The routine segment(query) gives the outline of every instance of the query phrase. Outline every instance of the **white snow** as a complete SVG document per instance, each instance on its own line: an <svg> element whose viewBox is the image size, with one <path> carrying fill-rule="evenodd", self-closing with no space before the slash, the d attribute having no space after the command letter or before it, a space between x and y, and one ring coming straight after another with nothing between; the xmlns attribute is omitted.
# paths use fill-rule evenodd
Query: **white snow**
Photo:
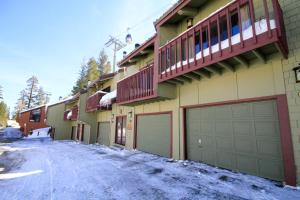
<svg viewBox="0 0 300 200"><path fill-rule="evenodd" d="M67 115L67 119L70 120L72 116L72 110L70 110Z"/></svg>
<svg viewBox="0 0 300 200"><path fill-rule="evenodd" d="M9 128L5 128L4 131L4 136L5 138L9 138L14 139L23 137L22 136L22 132L18 129L20 128L16 128L8 127Z"/></svg>
<svg viewBox="0 0 300 200"><path fill-rule="evenodd" d="M45 128L37 129L33 130L31 135L28 135L28 137L26 137L27 139L38 138L50 137L50 134L48 134L50 127Z"/></svg>
<svg viewBox="0 0 300 200"><path fill-rule="evenodd" d="M112 101L115 97L116 99L117 93L117 92L118 91L114 90L111 92L106 94L101 98L99 104L100 102L100 106L104 106L102 107L108 106L112 104Z"/></svg>
<svg viewBox="0 0 300 200"><path fill-rule="evenodd" d="M38 139L34 140L24 140L0 146L0 151L7 152L0 157L0 163L4 163L0 178L0 200L32 199L113 199L136 199L140 200L175 199L254 199L258 200L267 199L300 199L300 191L293 188L276 186L277 183L258 177L236 173L212 167L204 164L188 161L178 161L136 151L123 150L115 147L110 148L98 145L85 145L70 141L53 141L49 139Z"/></svg>
<svg viewBox="0 0 300 200"><path fill-rule="evenodd" d="M255 29L256 35L260 35L263 33L267 32L268 30L267 20L266 19L262 19L262 20L255 22ZM252 25L251 25L246 28L246 29L242 31L244 41L249 39L253 37L253 34ZM231 38L231 43L232 45L239 44L241 41L241 36L239 33L234 35ZM220 42L221 49L225 49L229 47L229 39L227 39ZM212 54L217 52L220 51L219 44L219 43L216 44L211 47ZM161 73L161 74L165 74L165 73L176 69L176 65L173 65ZM275 20L271 19L270 22L270 26L271 30L275 29L276 25ZM205 48L203 52L203 56L205 57L209 55L210 55L209 48ZM196 60L198 60L202 58L202 51L201 51L196 54ZM177 68L181 68L181 62L177 62ZM188 63L190 63L194 62L194 58L190 58ZM182 66L187 64L187 60L186 60L182 62Z"/></svg>

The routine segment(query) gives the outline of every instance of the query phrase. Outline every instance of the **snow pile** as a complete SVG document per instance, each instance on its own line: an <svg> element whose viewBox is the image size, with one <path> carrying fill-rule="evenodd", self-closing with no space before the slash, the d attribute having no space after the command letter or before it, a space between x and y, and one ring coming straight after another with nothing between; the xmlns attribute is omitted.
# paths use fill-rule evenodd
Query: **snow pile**
<svg viewBox="0 0 300 200"><path fill-rule="evenodd" d="M22 137L22 133L19 128L14 128L10 127L5 129L4 130L4 137L7 138L13 138L15 139L20 138Z"/></svg>
<svg viewBox="0 0 300 200"><path fill-rule="evenodd" d="M33 130L33 131L31 135L28 135L27 139L28 137L28 139L35 138L41 138L50 137L49 131L50 127L45 128L37 129Z"/></svg>
<svg viewBox="0 0 300 200"><path fill-rule="evenodd" d="M101 98L100 102L100 106L103 107L111 105L114 98L115 99L117 95L117 94L116 90L115 90L111 92L106 94Z"/></svg>
<svg viewBox="0 0 300 200"><path fill-rule="evenodd" d="M67 119L70 120L72 117L72 110L70 110L67 115Z"/></svg>

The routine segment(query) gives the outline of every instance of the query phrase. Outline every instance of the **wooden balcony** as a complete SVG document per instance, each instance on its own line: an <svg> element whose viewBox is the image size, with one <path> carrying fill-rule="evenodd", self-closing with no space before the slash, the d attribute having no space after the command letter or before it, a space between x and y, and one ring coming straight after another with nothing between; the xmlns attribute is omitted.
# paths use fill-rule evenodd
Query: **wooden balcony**
<svg viewBox="0 0 300 200"><path fill-rule="evenodd" d="M64 120L67 121L67 120L76 121L78 117L78 106L74 106L73 108L65 111L64 114Z"/></svg>
<svg viewBox="0 0 300 200"><path fill-rule="evenodd" d="M155 97L154 91L153 74L154 76L153 64L150 64L149 66L135 74L122 80L117 83L117 103L119 104L123 104L149 99Z"/></svg>
<svg viewBox="0 0 300 200"><path fill-rule="evenodd" d="M88 97L86 101L86 112L92 112L97 111L103 109L100 106L100 101L102 97L107 93L105 92L99 91L94 94ZM109 109L110 108L105 108L105 110Z"/></svg>
<svg viewBox="0 0 300 200"><path fill-rule="evenodd" d="M218 10L163 46L159 48L158 82L166 82L174 84L184 84L185 81L190 81L193 79L209 78L212 74L222 74L223 70L235 71L238 66L249 67L251 61L259 58L262 62L266 62L269 55L280 52L286 59L288 55L288 49L282 11L278 0L263 0L259 1L247 0L237 0Z"/></svg>

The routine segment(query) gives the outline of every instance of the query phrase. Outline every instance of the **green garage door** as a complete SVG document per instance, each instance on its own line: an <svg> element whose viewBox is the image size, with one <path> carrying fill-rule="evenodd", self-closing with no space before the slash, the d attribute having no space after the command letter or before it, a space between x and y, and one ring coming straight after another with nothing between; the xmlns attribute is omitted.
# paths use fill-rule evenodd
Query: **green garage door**
<svg viewBox="0 0 300 200"><path fill-rule="evenodd" d="M110 146L110 133L111 131L110 122L99 122L98 125L99 126L98 129L99 132L98 137L99 135L98 141L99 143L105 145Z"/></svg>
<svg viewBox="0 0 300 200"><path fill-rule="evenodd" d="M283 163L281 149L280 134L276 103L275 101L264 101L258 102L235 104L230 105L195 108L187 109L186 115L187 135L187 158L191 160L201 161L211 165L251 174L263 177L281 181L283 180Z"/></svg>
<svg viewBox="0 0 300 200"><path fill-rule="evenodd" d="M171 114L158 114L156 115L139 115L137 118L137 130L136 141L137 149L146 152L166 157L170 157L170 152L171 142L170 144L171 136Z"/></svg>

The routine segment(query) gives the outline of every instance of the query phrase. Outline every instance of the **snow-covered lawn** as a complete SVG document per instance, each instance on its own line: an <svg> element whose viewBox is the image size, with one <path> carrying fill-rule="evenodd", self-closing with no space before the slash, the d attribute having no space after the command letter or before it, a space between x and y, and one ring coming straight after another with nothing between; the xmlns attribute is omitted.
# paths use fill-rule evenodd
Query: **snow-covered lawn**
<svg viewBox="0 0 300 200"><path fill-rule="evenodd" d="M0 143L0 200L39 199L60 199L64 200L75 199L135 199L140 200L145 199L149 200L168 199L265 199L300 199L300 190L280 187L277 183L253 176L234 173L229 171L215 168L200 163L181 161L174 161L153 155L135 151L122 150L118 148L110 148L98 145L85 145L70 141L53 141L49 138L42 138L38 139L29 139L16 141L12 143Z"/></svg>

